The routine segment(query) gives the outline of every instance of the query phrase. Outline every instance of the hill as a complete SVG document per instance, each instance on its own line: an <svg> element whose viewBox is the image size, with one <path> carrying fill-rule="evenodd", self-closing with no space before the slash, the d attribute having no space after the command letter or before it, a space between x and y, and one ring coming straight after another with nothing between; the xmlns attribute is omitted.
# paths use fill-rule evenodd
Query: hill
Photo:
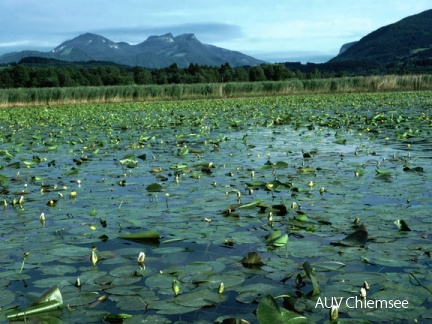
<svg viewBox="0 0 432 324"><path fill-rule="evenodd" d="M420 59L428 58L432 58L432 10L428 10L421 13L407 17L395 23L380 28L365 36L357 42L351 43L349 47L343 50L334 58L329 61L329 63L366 62L373 62L380 65L393 64L414 63Z"/></svg>
<svg viewBox="0 0 432 324"><path fill-rule="evenodd" d="M238 52L202 43L196 38L194 34L183 34L175 37L170 33L160 36L151 36L143 42L136 45L131 45L125 42L114 42L102 36L90 33L86 33L75 38L64 42L49 52L27 51L8 53L0 56L0 64L13 63L19 62L21 59L29 57L38 57L73 62L98 61L105 61L123 65L138 66L157 69L169 66L174 63L181 67L187 67L192 63L201 65L218 66L228 62L232 67L241 66L257 66L265 62Z"/></svg>

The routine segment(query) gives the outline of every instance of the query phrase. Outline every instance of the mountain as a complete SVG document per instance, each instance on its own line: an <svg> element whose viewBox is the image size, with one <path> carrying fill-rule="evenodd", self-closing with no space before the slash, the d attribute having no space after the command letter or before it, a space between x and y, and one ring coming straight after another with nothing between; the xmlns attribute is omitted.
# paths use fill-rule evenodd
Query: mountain
<svg viewBox="0 0 432 324"><path fill-rule="evenodd" d="M359 41L355 41L353 42L345 43L340 49L339 54L341 54L345 51L350 47L358 42Z"/></svg>
<svg viewBox="0 0 432 324"><path fill-rule="evenodd" d="M421 59L428 59L432 58L432 10L428 10L421 13L407 17L395 23L380 28L372 32L353 44L344 44L349 46L343 50L334 58L329 61L329 63L358 62L371 63L373 62L380 65L391 64L398 64L417 61Z"/></svg>
<svg viewBox="0 0 432 324"><path fill-rule="evenodd" d="M180 67L188 67L190 63L202 65L217 66L227 63L234 67L239 66L255 66L265 63L265 62L246 55L239 52L233 51L202 43L196 38L194 34L183 34L175 37L170 33L160 36L150 36L143 42L136 45L131 45L125 42L114 42L102 36L90 33L86 33L75 38L64 42L49 52L27 51L10 53L0 56L0 64L17 62L26 57L39 57L73 62L94 61L107 61L119 64L134 66L141 66L149 68L161 68L169 66L175 63Z"/></svg>

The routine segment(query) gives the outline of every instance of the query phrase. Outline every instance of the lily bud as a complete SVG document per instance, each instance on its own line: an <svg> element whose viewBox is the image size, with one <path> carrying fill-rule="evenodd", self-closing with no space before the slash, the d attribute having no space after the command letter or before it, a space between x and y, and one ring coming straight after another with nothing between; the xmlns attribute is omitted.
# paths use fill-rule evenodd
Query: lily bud
<svg viewBox="0 0 432 324"><path fill-rule="evenodd" d="M272 222L273 220L273 216L272 212L269 212L267 219L268 219L268 222Z"/></svg>
<svg viewBox="0 0 432 324"><path fill-rule="evenodd" d="M366 298L367 294L366 289L362 287L360 290L360 296L362 299Z"/></svg>
<svg viewBox="0 0 432 324"><path fill-rule="evenodd" d="M43 212L40 214L40 218L39 219L42 226L45 226L46 221L44 213Z"/></svg>
<svg viewBox="0 0 432 324"><path fill-rule="evenodd" d="M75 284L74 283L75 287L80 288L81 287L81 283L80 278L77 278Z"/></svg>
<svg viewBox="0 0 432 324"><path fill-rule="evenodd" d="M176 297L180 292L180 284L175 278L172 283L172 289Z"/></svg>
<svg viewBox="0 0 432 324"><path fill-rule="evenodd" d="M297 207L297 203L296 202L292 202L291 207L291 209L296 209Z"/></svg>
<svg viewBox="0 0 432 324"><path fill-rule="evenodd" d="M330 310L329 316L330 318L330 320L337 320L338 318L338 307L333 305Z"/></svg>
<svg viewBox="0 0 432 324"><path fill-rule="evenodd" d="M91 257L91 261L93 265L94 267L98 261L98 257L95 251L93 250L92 249Z"/></svg>
<svg viewBox="0 0 432 324"><path fill-rule="evenodd" d="M221 294L223 293L224 289L224 284L225 283L221 282L218 289L218 293Z"/></svg>
<svg viewBox="0 0 432 324"><path fill-rule="evenodd" d="M140 252L138 257L137 260L138 264L141 266L143 266L145 258L145 254L144 252Z"/></svg>

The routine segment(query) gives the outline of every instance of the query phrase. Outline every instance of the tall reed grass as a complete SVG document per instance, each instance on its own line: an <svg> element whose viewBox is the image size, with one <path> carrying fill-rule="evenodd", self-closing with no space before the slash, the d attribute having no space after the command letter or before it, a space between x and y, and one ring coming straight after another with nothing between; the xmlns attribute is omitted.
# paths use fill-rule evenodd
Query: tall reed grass
<svg viewBox="0 0 432 324"><path fill-rule="evenodd" d="M387 75L385 76L364 76L322 79L312 79L308 80L292 79L285 81L248 82L226 83L194 84L150 85L136 85L88 87L52 88L38 88L4 89L0 90L0 107L5 107L25 105L40 105L86 103L115 102L162 100L195 99L278 95L289 95L311 93L335 93L358 92L393 91L432 90L432 75Z"/></svg>

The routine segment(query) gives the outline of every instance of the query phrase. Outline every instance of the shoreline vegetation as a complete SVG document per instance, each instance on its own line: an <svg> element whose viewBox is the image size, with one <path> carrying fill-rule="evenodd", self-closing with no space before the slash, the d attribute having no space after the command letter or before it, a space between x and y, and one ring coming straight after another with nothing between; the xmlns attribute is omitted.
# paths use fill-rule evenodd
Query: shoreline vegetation
<svg viewBox="0 0 432 324"><path fill-rule="evenodd" d="M0 108L19 106L33 106L73 104L122 102L160 101L171 100L212 99L243 97L278 96L313 94L342 93L401 91L413 91L432 90L432 75L424 74L422 75L401 75L361 76L319 79L292 79L283 81L242 82L189 84L145 85L133 85L86 87L20 88L0 89Z"/></svg>

